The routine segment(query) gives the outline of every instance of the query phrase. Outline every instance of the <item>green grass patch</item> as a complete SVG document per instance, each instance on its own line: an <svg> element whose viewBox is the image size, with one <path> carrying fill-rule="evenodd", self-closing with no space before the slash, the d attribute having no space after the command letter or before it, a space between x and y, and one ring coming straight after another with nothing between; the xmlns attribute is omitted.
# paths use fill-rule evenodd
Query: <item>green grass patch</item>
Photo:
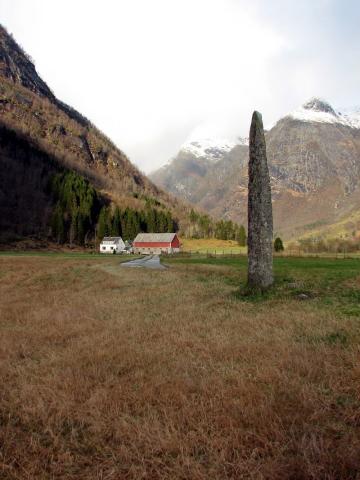
<svg viewBox="0 0 360 480"><path fill-rule="evenodd" d="M286 257L274 257L274 285L264 292L248 288L246 284L247 266L247 258L242 256L236 257L216 257L196 256L194 257L181 257L167 258L166 263L173 264L225 266L230 267L231 271L227 275L221 270L217 273L213 271L211 275L215 275L225 283L234 287L233 296L239 300L254 303L266 302L270 300L278 300L291 299L306 302L310 301L314 307L325 308L337 313L352 316L360 316L360 289L348 283L360 277L360 259L304 258ZM200 281L208 281L202 272Z"/></svg>
<svg viewBox="0 0 360 480"><path fill-rule="evenodd" d="M66 259L99 260L99 259L104 260L110 261L123 262L139 258L143 255L118 255L84 252L32 252L0 251L0 257L42 257L57 259Z"/></svg>

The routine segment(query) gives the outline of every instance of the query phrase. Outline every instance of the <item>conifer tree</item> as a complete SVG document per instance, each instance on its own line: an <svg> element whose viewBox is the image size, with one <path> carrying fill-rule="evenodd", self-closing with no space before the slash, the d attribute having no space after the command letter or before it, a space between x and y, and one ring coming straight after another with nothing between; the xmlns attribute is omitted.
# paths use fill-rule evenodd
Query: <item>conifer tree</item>
<svg viewBox="0 0 360 480"><path fill-rule="evenodd" d="M152 232L156 232L156 216L155 212L157 212L153 209L148 209L146 213L147 232L154 233Z"/></svg>
<svg viewBox="0 0 360 480"><path fill-rule="evenodd" d="M166 217L164 213L165 212L160 211L159 213L158 211L158 232L162 233L166 232L167 228L167 224Z"/></svg>
<svg viewBox="0 0 360 480"><path fill-rule="evenodd" d="M73 209L72 213L71 214L70 228L69 231L69 241L71 246L77 239L77 237L78 229L77 231L78 223L77 224L78 217L78 213L76 209Z"/></svg>
<svg viewBox="0 0 360 480"><path fill-rule="evenodd" d="M77 216L77 240L80 245L84 245L85 235L85 218L83 214L79 212L79 213Z"/></svg>
<svg viewBox="0 0 360 480"><path fill-rule="evenodd" d="M167 233L171 233L175 231L174 221L173 220L171 216L171 213L168 211L166 214L166 231Z"/></svg>
<svg viewBox="0 0 360 480"><path fill-rule="evenodd" d="M116 207L114 213L112 220L111 233L112 236L120 236L122 235L121 226L121 215L119 207Z"/></svg>
<svg viewBox="0 0 360 480"><path fill-rule="evenodd" d="M283 243L280 237L277 237L274 242L274 248L275 252L279 252L284 251L284 248Z"/></svg>
<svg viewBox="0 0 360 480"><path fill-rule="evenodd" d="M108 226L109 222L108 221L108 210L104 205L100 211L99 217L98 220L98 224L97 233L98 239L102 240L105 236L109 235Z"/></svg>
<svg viewBox="0 0 360 480"><path fill-rule="evenodd" d="M240 225L237 231L237 237L236 239L239 245L241 246L245 246L246 244L246 239L247 241L245 227L242 225Z"/></svg>
<svg viewBox="0 0 360 480"><path fill-rule="evenodd" d="M133 210L131 210L132 213L130 219L130 239L133 240L140 231L141 230L140 225L140 217L137 211Z"/></svg>
<svg viewBox="0 0 360 480"><path fill-rule="evenodd" d="M52 229L52 233L56 240L59 244L63 243L65 239L65 235L64 216L63 211L59 203L58 203L53 213L51 224Z"/></svg>

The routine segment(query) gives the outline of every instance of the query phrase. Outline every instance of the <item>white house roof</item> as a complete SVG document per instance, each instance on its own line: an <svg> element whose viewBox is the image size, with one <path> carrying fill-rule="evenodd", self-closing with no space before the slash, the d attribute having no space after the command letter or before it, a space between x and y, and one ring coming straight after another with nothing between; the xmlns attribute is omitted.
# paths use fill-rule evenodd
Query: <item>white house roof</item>
<svg viewBox="0 0 360 480"><path fill-rule="evenodd" d="M105 242L109 242L116 243L123 240L122 239L121 237L104 237L102 241L102 243Z"/></svg>
<svg viewBox="0 0 360 480"><path fill-rule="evenodd" d="M174 238L177 235L174 233L139 233L136 237L134 241L135 242L164 242L168 243L172 242Z"/></svg>

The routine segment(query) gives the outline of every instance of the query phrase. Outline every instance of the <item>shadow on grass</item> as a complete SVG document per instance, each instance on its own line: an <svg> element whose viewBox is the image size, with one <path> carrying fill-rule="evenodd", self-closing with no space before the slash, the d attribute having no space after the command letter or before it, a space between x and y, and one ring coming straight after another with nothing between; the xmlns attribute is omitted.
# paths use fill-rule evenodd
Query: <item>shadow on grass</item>
<svg viewBox="0 0 360 480"><path fill-rule="evenodd" d="M308 287L306 289L303 282L295 281L293 277L276 275L275 277L273 285L265 289L258 287L249 286L246 282L242 281L240 287L232 293L233 297L241 301L245 301L253 303L259 303L268 301L274 299L280 300L285 299L295 299L301 301L314 299L317 294Z"/></svg>

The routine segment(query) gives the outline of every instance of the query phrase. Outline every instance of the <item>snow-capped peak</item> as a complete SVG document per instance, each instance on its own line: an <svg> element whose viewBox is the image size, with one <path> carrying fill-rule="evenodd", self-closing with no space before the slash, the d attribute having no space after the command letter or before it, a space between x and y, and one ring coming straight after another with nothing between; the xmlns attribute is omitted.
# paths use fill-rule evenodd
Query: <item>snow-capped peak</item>
<svg viewBox="0 0 360 480"><path fill-rule="evenodd" d="M338 113L351 127L355 128L360 129L360 106L356 106L358 107L350 108L341 108Z"/></svg>
<svg viewBox="0 0 360 480"><path fill-rule="evenodd" d="M344 109L336 112L333 107L325 100L315 97L314 97L288 115L291 118L305 122L329 123L345 125L354 128L360 128L360 108L356 109Z"/></svg>
<svg viewBox="0 0 360 480"><path fill-rule="evenodd" d="M221 138L205 138L207 139L194 140L186 142L182 147L181 150L192 154L197 157L205 157L212 160L219 160L224 154L228 152L235 147L236 143L230 140Z"/></svg>
<svg viewBox="0 0 360 480"><path fill-rule="evenodd" d="M306 122L331 123L347 124L346 120L339 116L328 102L319 98L314 97L292 112L291 112L289 116L294 119Z"/></svg>
<svg viewBox="0 0 360 480"><path fill-rule="evenodd" d="M330 104L325 100L317 97L314 97L309 100L303 104L301 108L305 110L310 110L314 112L317 112L328 113L333 115L337 115L336 114L334 110Z"/></svg>

